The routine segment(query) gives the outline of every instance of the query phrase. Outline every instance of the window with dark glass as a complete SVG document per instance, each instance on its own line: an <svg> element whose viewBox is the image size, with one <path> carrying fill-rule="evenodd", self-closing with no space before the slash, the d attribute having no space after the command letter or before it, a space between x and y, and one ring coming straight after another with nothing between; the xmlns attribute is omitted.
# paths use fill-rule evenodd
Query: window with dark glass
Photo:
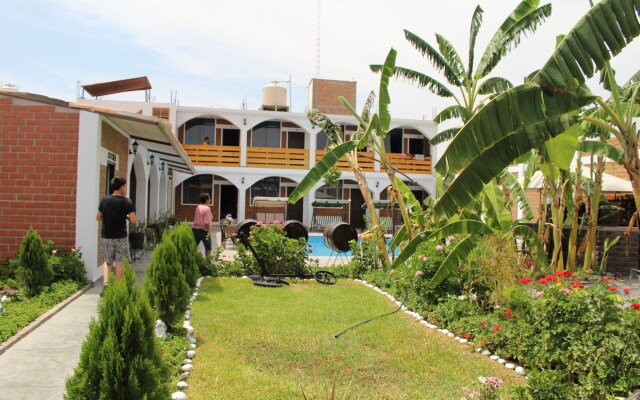
<svg viewBox="0 0 640 400"><path fill-rule="evenodd" d="M182 204L200 204L200 195L203 193L209 193L210 196L213 196L213 179L211 175L198 175L185 180L182 184Z"/></svg>
<svg viewBox="0 0 640 400"><path fill-rule="evenodd" d="M280 197L279 191L280 189L280 177L269 177L261 180L255 183L251 188L251 196L250 194L251 204L253 204L254 197Z"/></svg>
<svg viewBox="0 0 640 400"><path fill-rule="evenodd" d="M288 142L287 147L293 149L304 149L304 132L288 132Z"/></svg>
<svg viewBox="0 0 640 400"><path fill-rule="evenodd" d="M209 139L209 143L213 145L215 134L215 118L195 118L185 122L185 144L202 144L207 136Z"/></svg>
<svg viewBox="0 0 640 400"><path fill-rule="evenodd" d="M252 131L251 142L252 147L260 147L281 148L281 126L279 121L267 121L257 125Z"/></svg>
<svg viewBox="0 0 640 400"><path fill-rule="evenodd" d="M386 135L385 140L385 145L387 152L392 153L403 153L403 148L402 143L403 133L402 128L397 128L392 130Z"/></svg>
<svg viewBox="0 0 640 400"><path fill-rule="evenodd" d="M408 153L411 154L417 154L421 155L425 153L425 140L423 139L409 139L409 148Z"/></svg>
<svg viewBox="0 0 640 400"><path fill-rule="evenodd" d="M222 145L225 146L239 146L240 144L240 130L236 129L223 129L222 140Z"/></svg>
<svg viewBox="0 0 640 400"><path fill-rule="evenodd" d="M327 136L325 132L324 131L320 131L316 136L316 149L319 150L327 150Z"/></svg>

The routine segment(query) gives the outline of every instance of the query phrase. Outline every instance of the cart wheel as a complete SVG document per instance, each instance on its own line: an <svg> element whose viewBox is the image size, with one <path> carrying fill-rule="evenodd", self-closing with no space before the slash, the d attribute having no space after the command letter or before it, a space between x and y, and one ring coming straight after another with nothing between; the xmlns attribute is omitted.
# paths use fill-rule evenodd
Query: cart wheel
<svg viewBox="0 0 640 400"><path fill-rule="evenodd" d="M322 284L334 284L338 281L337 280L336 276L332 273L328 271L317 271L314 275L316 281Z"/></svg>

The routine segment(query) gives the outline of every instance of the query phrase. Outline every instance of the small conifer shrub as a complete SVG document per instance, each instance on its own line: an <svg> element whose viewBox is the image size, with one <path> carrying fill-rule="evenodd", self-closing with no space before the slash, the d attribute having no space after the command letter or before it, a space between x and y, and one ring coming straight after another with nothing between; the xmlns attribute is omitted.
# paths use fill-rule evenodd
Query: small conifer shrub
<svg viewBox="0 0 640 400"><path fill-rule="evenodd" d="M195 288L199 273L197 258L197 249L192 230L188 224L182 223L173 229L169 237L176 247L186 282L192 290Z"/></svg>
<svg viewBox="0 0 640 400"><path fill-rule="evenodd" d="M171 326L186 309L188 304L189 294L189 288L185 280L178 255L177 249L173 242L165 238L160 244L156 246L151 258L151 262L146 270L144 287L150 301L151 306L155 309L159 317L167 326Z"/></svg>
<svg viewBox="0 0 640 400"><path fill-rule="evenodd" d="M18 256L19 268L19 275L25 286L27 294L30 296L40 293L44 287L50 284L53 276L52 270L48 262L48 257L41 239L37 231L30 227L22 242Z"/></svg>
<svg viewBox="0 0 640 400"><path fill-rule="evenodd" d="M166 383L170 373L163 363L159 343L154 332L155 318L147 299L142 290L135 286L136 277L131 267L125 261L125 277L117 283L112 276L98 306L98 318L91 321L89 332L82 347L79 362L71 376L67 378L65 400L89 399L94 400L128 399L133 400L143 399L150 400L170 398L170 390Z"/></svg>

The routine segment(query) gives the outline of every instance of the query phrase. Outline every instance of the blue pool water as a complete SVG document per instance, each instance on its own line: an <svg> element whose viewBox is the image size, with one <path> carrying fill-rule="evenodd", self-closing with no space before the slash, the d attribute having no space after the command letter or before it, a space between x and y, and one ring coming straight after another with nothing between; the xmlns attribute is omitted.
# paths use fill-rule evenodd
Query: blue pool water
<svg viewBox="0 0 640 400"><path fill-rule="evenodd" d="M309 235L309 238L307 244L310 245L311 252L309 254L310 257L328 257L332 255L332 251L330 248L325 245L323 235ZM352 252L350 251L345 253L340 253L346 256L352 256ZM391 238L392 237L388 236L386 238L388 244ZM334 251L333 255L337 255Z"/></svg>
<svg viewBox="0 0 640 400"><path fill-rule="evenodd" d="M309 238L307 244L312 246L309 247L311 251L310 250L309 257L328 257L332 255L332 250L324 244L324 240L322 235L309 235ZM340 253L348 256L352 256L352 253L350 251L346 253Z"/></svg>

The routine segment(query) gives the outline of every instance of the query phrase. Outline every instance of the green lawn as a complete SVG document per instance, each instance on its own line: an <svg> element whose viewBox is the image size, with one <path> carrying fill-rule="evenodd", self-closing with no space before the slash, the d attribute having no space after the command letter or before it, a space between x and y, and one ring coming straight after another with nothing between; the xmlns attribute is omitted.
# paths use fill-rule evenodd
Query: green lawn
<svg viewBox="0 0 640 400"><path fill-rule="evenodd" d="M356 282L340 280L337 285L327 286L312 282L302 283L280 288L255 287L249 279L210 278L204 280L197 299L193 306L192 319L198 346L187 393L190 400L205 399L302 399L302 387L309 398L324 399L335 380L337 399L451 399L463 397L462 388L474 385L478 376L497 376L505 380L507 386L522 385L523 379L497 363L477 354L473 350L421 325L414 319L401 312L377 320L355 329L336 339L335 334L358 322L392 310L396 306L382 296ZM509 390L500 390L504 397Z"/></svg>

